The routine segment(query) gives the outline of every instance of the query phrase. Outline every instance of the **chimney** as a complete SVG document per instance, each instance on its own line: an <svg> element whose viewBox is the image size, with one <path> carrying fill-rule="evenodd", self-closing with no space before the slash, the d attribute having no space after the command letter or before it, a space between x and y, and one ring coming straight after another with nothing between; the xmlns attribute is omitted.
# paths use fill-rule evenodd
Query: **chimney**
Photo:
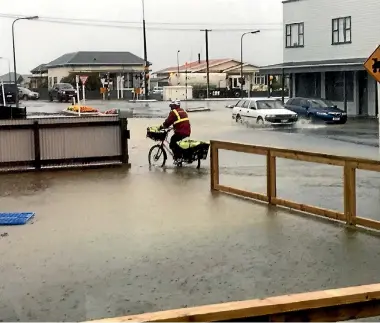
<svg viewBox="0 0 380 323"><path fill-rule="evenodd" d="M201 61L201 55L202 54L198 53L198 62L200 65Z"/></svg>

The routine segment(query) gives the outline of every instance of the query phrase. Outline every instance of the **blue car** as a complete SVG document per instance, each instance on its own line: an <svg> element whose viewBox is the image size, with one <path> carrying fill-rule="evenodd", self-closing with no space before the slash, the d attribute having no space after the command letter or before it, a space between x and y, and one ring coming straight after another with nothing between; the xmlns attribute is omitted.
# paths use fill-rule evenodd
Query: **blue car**
<svg viewBox="0 0 380 323"><path fill-rule="evenodd" d="M300 118L304 118L312 121L313 122L319 122L341 124L345 124L347 121L347 113L340 109L332 102L328 100L324 99L316 99L296 97L290 99L286 102L285 107L286 108L297 113Z"/></svg>

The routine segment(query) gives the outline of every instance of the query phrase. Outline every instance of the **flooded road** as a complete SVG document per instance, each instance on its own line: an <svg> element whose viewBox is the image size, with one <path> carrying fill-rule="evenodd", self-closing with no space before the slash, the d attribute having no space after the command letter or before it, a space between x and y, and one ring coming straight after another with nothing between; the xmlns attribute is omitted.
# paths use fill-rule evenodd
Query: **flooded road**
<svg viewBox="0 0 380 323"><path fill-rule="evenodd" d="M0 233L9 233L0 239L0 321L77 321L197 305L379 282L379 236L346 229L342 226L307 216L302 216L222 194L212 194L209 189L209 160L205 161L199 171L191 166L176 170L170 160L166 169L149 169L147 155L152 142L145 138L146 126L161 124L162 119L129 119L131 131L130 152L131 170L115 169L0 175L0 211L33 211L37 215L31 224L18 227L0 227ZM216 139L375 158L379 151L372 146L326 138L323 132L334 128L311 130L305 126L299 131L274 130L249 127L231 122L230 110L214 102L212 112L191 114L194 139ZM280 160L278 164L278 184L280 197L338 209L342 206L342 170L327 166ZM221 183L260 192L265 190L265 167L264 158L229 152L221 152ZM358 173L358 215L379 219L379 178L376 173Z"/></svg>

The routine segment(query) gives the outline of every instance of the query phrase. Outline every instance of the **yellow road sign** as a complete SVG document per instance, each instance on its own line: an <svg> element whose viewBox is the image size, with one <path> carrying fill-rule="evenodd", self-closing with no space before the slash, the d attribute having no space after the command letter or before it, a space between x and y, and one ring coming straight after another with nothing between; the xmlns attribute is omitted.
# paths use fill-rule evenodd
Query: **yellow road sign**
<svg viewBox="0 0 380 323"><path fill-rule="evenodd" d="M372 75L377 82L380 82L380 44L377 48L367 60L364 64L365 69L369 72L368 73Z"/></svg>

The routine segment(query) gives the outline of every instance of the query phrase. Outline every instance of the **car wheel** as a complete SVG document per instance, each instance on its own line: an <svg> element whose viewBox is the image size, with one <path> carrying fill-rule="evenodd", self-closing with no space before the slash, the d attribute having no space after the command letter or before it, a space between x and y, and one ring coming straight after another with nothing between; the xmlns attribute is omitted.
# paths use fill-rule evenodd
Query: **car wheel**
<svg viewBox="0 0 380 323"><path fill-rule="evenodd" d="M262 117L258 117L256 121L257 124L260 125L264 125L264 119L263 121Z"/></svg>
<svg viewBox="0 0 380 323"><path fill-rule="evenodd" d="M235 119L237 123L240 122L242 122L242 119L240 115L238 114L237 114Z"/></svg>
<svg viewBox="0 0 380 323"><path fill-rule="evenodd" d="M59 102L62 102L63 100L63 98L59 95L58 94L57 98Z"/></svg>
<svg viewBox="0 0 380 323"><path fill-rule="evenodd" d="M29 99L28 95L23 95L22 99L23 97L23 100L27 101Z"/></svg>
<svg viewBox="0 0 380 323"><path fill-rule="evenodd" d="M53 97L50 93L49 97L49 101L52 102L53 102Z"/></svg>

